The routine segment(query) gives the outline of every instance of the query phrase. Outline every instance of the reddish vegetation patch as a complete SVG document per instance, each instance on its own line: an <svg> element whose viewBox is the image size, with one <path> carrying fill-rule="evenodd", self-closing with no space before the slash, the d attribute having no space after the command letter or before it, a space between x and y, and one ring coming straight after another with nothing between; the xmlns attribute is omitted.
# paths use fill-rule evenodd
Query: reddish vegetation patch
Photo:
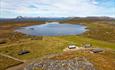
<svg viewBox="0 0 115 70"><path fill-rule="evenodd" d="M115 63L115 58L114 60L115 56L114 57L115 53L115 52L111 50L107 50L101 53L90 53L86 51L87 52L83 51L85 52L81 51L78 51L74 52L76 51L72 52L66 52L60 55L52 57L51 59L58 60L67 60L77 57L84 57L88 59L91 63L93 63L96 69L97 70L115 70L115 65L114 67Z"/></svg>

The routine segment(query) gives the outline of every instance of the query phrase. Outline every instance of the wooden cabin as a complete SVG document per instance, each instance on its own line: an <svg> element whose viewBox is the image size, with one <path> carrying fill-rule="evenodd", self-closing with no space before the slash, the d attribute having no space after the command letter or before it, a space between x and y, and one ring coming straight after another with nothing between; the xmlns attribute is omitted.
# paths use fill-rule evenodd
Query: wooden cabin
<svg viewBox="0 0 115 70"><path fill-rule="evenodd" d="M69 45L68 48L70 49L72 49L79 48L75 45Z"/></svg>

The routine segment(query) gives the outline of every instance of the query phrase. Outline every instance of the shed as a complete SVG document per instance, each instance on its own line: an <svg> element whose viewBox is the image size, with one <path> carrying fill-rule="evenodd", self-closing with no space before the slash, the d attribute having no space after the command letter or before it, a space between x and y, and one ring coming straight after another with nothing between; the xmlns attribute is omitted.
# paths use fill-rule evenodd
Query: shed
<svg viewBox="0 0 115 70"><path fill-rule="evenodd" d="M5 44L6 42L6 40L4 39L0 39L0 44Z"/></svg>
<svg viewBox="0 0 115 70"><path fill-rule="evenodd" d="M68 48L70 49L74 49L78 47L75 45L69 45Z"/></svg>
<svg viewBox="0 0 115 70"><path fill-rule="evenodd" d="M23 55L31 52L27 50L22 50L20 51L19 51L18 55Z"/></svg>
<svg viewBox="0 0 115 70"><path fill-rule="evenodd" d="M92 44L84 44L83 47L86 48L92 48Z"/></svg>
<svg viewBox="0 0 115 70"><path fill-rule="evenodd" d="M100 48L96 48L91 50L90 49L91 53L98 53L103 52L103 49Z"/></svg>

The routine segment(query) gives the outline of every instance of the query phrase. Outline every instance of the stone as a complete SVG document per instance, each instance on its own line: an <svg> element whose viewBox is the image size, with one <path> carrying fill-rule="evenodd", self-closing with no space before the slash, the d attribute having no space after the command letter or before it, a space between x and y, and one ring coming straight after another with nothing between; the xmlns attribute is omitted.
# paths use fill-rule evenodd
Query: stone
<svg viewBox="0 0 115 70"><path fill-rule="evenodd" d="M34 28L29 28L32 30L34 30Z"/></svg>
<svg viewBox="0 0 115 70"><path fill-rule="evenodd" d="M86 58L82 58L76 57L77 58L73 58L68 60L60 60L46 59L42 59L41 61L32 63L24 68L26 69L24 70L33 70L34 68L38 68L39 69L40 68L44 70L95 70L95 69L92 63L89 62Z"/></svg>

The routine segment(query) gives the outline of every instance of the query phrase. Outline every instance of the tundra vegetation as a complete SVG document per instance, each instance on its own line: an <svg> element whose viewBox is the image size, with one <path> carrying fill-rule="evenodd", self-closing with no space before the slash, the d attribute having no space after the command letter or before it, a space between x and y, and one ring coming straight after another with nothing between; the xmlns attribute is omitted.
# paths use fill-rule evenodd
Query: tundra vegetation
<svg viewBox="0 0 115 70"><path fill-rule="evenodd" d="M0 69L1 70L7 69L20 64L23 64L23 62L17 61L11 58L6 57L2 55L1 54L4 54L23 61L28 63L33 60L42 58L42 57L54 54L63 54L61 55L55 56L50 59L62 60L66 60L71 59L77 57L86 57L88 61L89 61L95 66L96 70L115 70L115 66L114 68L115 62L115 24L115 20L100 20L82 19L76 20L77 19L72 19L70 20L58 21L61 23L79 24L88 26L87 27L88 31L82 34L78 35L59 36L31 36L19 33L14 31L16 29L20 27L28 26L32 25L43 24L46 22L42 21L12 21L0 22L0 39L6 42L2 43L0 43ZM72 43L73 43L78 46L80 46L84 43L88 43L92 44L93 47L96 47L105 49L106 50L102 53L97 53L93 54L88 52L75 51L71 52L63 52L63 49L67 47L67 46ZM18 55L21 50L27 50L31 53L29 53L22 55ZM34 70L43 70L40 68L36 69Z"/></svg>

